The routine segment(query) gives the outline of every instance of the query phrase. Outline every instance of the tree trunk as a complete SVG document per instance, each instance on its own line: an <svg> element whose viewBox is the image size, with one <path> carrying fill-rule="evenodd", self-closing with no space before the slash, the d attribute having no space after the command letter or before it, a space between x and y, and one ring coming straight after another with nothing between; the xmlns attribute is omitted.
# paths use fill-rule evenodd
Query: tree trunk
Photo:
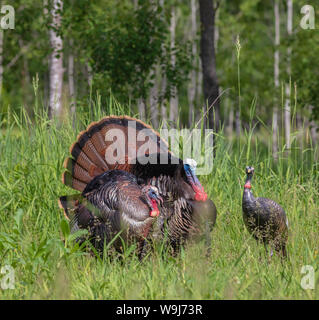
<svg viewBox="0 0 319 320"><path fill-rule="evenodd" d="M163 124L163 128L167 128L167 109L165 103L165 99L164 99L167 88L167 80L166 75L165 73L161 75L160 94L160 108L161 116ZM162 9L161 18L163 22L165 19L164 0L159 0L159 5ZM166 54L165 45L163 41L162 48L162 53L164 57Z"/></svg>
<svg viewBox="0 0 319 320"><path fill-rule="evenodd" d="M27 108L28 105L32 103L32 95L31 97L28 93L28 86L30 85L31 81L29 72L28 61L26 57L26 55L23 49L25 48L24 41L20 38L19 37L20 54L21 52L23 63L23 68L21 68L21 85L22 93L24 97L24 106Z"/></svg>
<svg viewBox="0 0 319 320"><path fill-rule="evenodd" d="M143 97L142 95L138 97L137 101L137 105L139 116L140 118L138 119L145 121L146 119L146 115L147 109L146 100L145 98L147 97ZM133 0L134 9L135 11L139 10L139 1L137 0ZM140 69L138 65L137 68L137 72L140 72ZM141 83L140 86L143 86L143 83Z"/></svg>
<svg viewBox="0 0 319 320"><path fill-rule="evenodd" d="M287 67L288 83L285 84L285 92L286 96L285 105L284 117L285 127L285 132L286 148L290 150L290 144L291 122L291 61L290 63L291 57L291 51L292 51L291 47L287 47ZM293 10L293 4L292 0L287 0L287 31L289 38L292 34Z"/></svg>
<svg viewBox="0 0 319 320"><path fill-rule="evenodd" d="M91 66L88 61L87 63L86 61L86 67L87 79L89 88L91 88L91 87L93 83L93 71Z"/></svg>
<svg viewBox="0 0 319 320"><path fill-rule="evenodd" d="M44 85L44 105L47 110L48 114L50 114L49 102L50 94L50 72L46 72L48 73L44 73L43 81ZM44 19L47 23L49 14L48 9L48 0L43 0L43 13ZM48 65L50 68L50 64L51 56L47 56L49 57L45 57L43 63Z"/></svg>
<svg viewBox="0 0 319 320"><path fill-rule="evenodd" d="M303 125L302 120L301 111L298 112L298 110L296 113L295 128L296 131L302 131L303 129Z"/></svg>
<svg viewBox="0 0 319 320"><path fill-rule="evenodd" d="M275 0L274 10L275 20L275 42L274 65L274 77L275 91L275 95L279 94L279 51L278 47L280 44L280 23L279 4L279 0ZM277 159L278 157L277 153L278 151L278 108L277 103L278 105L278 99L275 98L273 114L273 146L272 144L273 154L274 158Z"/></svg>
<svg viewBox="0 0 319 320"><path fill-rule="evenodd" d="M201 101L203 90L203 76L202 69L201 60L199 57L198 62L197 81L196 97L196 101L198 106L201 105ZM196 123L198 122L201 117L201 113L196 110L195 117Z"/></svg>
<svg viewBox="0 0 319 320"><path fill-rule="evenodd" d="M277 155L278 149L278 108L275 106L273 111L272 124L272 145L273 158L276 160L278 159L278 153Z"/></svg>
<svg viewBox="0 0 319 320"><path fill-rule="evenodd" d="M197 10L197 4L196 0L191 0L191 36L192 46L193 64L193 68L191 72L191 76L190 83L188 91L189 111L189 127L190 125L191 127L194 122L195 99L196 95L196 68L197 46L196 40L197 28L196 16Z"/></svg>
<svg viewBox="0 0 319 320"><path fill-rule="evenodd" d="M171 35L170 47L172 51L171 56L171 66L173 71L176 65L176 56L174 51L175 45L176 24L176 11L175 7L172 7L171 17L170 28L170 37ZM169 118L173 126L178 120L178 94L176 86L171 87L170 98L170 114Z"/></svg>
<svg viewBox="0 0 319 320"><path fill-rule="evenodd" d="M150 75L151 77L155 75L154 83L150 89L150 114L151 122L154 128L158 128L158 90L157 73L158 67L157 65L155 69L156 70L152 69Z"/></svg>
<svg viewBox="0 0 319 320"><path fill-rule="evenodd" d="M158 112L159 114L158 106L159 98L158 100L159 91L158 86L158 82L159 64L157 63L154 68L151 69L150 74L150 79L154 78L149 94L150 114L150 119L152 124L154 128L158 128ZM151 0L153 10L157 10L158 9L157 5L154 0Z"/></svg>
<svg viewBox="0 0 319 320"><path fill-rule="evenodd" d="M146 117L145 110L146 112L146 106L144 98L139 98L138 101L138 108L139 116L141 120L145 121Z"/></svg>
<svg viewBox="0 0 319 320"><path fill-rule="evenodd" d="M310 124L311 141L311 143L313 147L317 146L318 135L317 131L317 127L314 121L311 121Z"/></svg>
<svg viewBox="0 0 319 320"><path fill-rule="evenodd" d="M70 103L70 107L71 115L73 122L73 126L74 124L76 108L76 95L75 91L74 72L74 64L73 43L73 39L69 39L69 46L68 65L68 79L69 89Z"/></svg>
<svg viewBox="0 0 319 320"><path fill-rule="evenodd" d="M205 104L205 108L209 108L212 104L214 102L213 112L208 112L210 128L212 128L217 132L219 128L220 111L219 113L220 103L218 97L219 92L219 88L217 76L216 71L216 61L214 43L214 34L215 14L215 10L213 4L214 0L199 0L200 13L201 29L201 56L203 76L203 80Z"/></svg>
<svg viewBox="0 0 319 320"><path fill-rule="evenodd" d="M62 105L62 97L63 75L63 51L62 53L63 46L62 37L55 31L61 27L61 12L63 8L63 1L59 0L53 0L52 5L51 13L52 19L52 26L50 29L50 42L52 51L51 55L50 64L50 88L49 115L50 117L59 115L61 113Z"/></svg>
<svg viewBox="0 0 319 320"><path fill-rule="evenodd" d="M31 82L30 74L29 70L28 61L26 57L26 53L23 49L27 47L24 45L24 41L21 39L19 39L19 45L21 49L21 52L23 52L23 65L25 80L27 84L30 84Z"/></svg>
<svg viewBox="0 0 319 320"><path fill-rule="evenodd" d="M219 34L219 28L217 24L215 23L218 21L219 17L219 10L216 10L215 19L214 36L214 40L215 54L217 55L218 50ZM224 112L222 117L221 110L219 112L219 121L220 123L224 122L225 117ZM219 86L218 91L218 95L220 96L223 89L221 86ZM219 101L221 104L220 98Z"/></svg>
<svg viewBox="0 0 319 320"><path fill-rule="evenodd" d="M2 101L2 95L3 77L3 43L4 33L0 26L0 104Z"/></svg>
<svg viewBox="0 0 319 320"><path fill-rule="evenodd" d="M165 73L162 78L161 87L161 100L160 104L161 116L163 123L163 128L167 128L167 108L166 106L164 97L165 95L167 85L167 81Z"/></svg>
<svg viewBox="0 0 319 320"><path fill-rule="evenodd" d="M219 34L219 28L217 24L215 23L218 22L219 16L219 10L216 10L215 15L215 19L214 24L215 22L214 29L214 41L215 51L217 55L218 50Z"/></svg>
<svg viewBox="0 0 319 320"><path fill-rule="evenodd" d="M317 130L318 128L317 124L313 119L309 124L310 129L311 141L312 148L313 148L314 150L317 145L318 138L318 134ZM313 107L311 104L309 107L310 115L311 115ZM317 150L316 150L317 152L319 151Z"/></svg>

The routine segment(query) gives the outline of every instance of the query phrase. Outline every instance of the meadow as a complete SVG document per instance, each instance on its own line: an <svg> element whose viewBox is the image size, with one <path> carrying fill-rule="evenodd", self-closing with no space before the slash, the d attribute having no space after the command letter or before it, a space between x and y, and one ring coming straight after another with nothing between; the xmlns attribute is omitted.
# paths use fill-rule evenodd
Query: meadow
<svg viewBox="0 0 319 320"><path fill-rule="evenodd" d="M22 107L17 113L9 110L0 119L0 268L8 264L15 269L15 289L0 290L0 299L319 299L318 249L319 241L319 191L318 187L319 163L315 156L315 150L305 133L294 132L292 147L288 153L283 149L278 154L278 159L274 160L271 150L271 129L260 123L258 130L251 125L239 139L231 139L221 132L215 137L216 149L213 169L211 175L199 177L209 196L215 203L218 210L217 223L212 233L211 256L206 258L203 243L191 244L176 257L172 257L160 243L141 264L134 253L134 246L127 249L120 259L101 258L91 255L76 244L57 202L58 196L75 193L62 184L63 161L68 154L70 145L75 141L77 134L91 122L109 114L129 114L129 110L110 100L104 110L97 104L92 109L79 111L74 123L66 116L63 121L49 120L36 105L31 119ZM276 255L269 261L262 246L258 245L245 228L242 217L241 203L246 165L254 165L256 173L253 182L253 191L256 196L268 197L280 203L286 211L289 222L288 259L283 263ZM302 270L303 265L311 265L315 271L315 288L306 290L301 287Z"/></svg>

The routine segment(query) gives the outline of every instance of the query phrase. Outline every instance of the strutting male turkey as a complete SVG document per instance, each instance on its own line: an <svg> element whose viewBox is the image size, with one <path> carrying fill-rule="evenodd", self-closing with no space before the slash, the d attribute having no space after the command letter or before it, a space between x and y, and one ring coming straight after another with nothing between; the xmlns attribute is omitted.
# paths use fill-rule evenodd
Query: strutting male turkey
<svg viewBox="0 0 319 320"><path fill-rule="evenodd" d="M244 187L242 205L244 222L248 230L254 237L258 241L262 241L266 247L268 243L271 247L271 256L273 253L272 247L283 257L287 257L286 246L288 235L288 222L285 211L281 206L271 199L259 197L255 198L252 193L251 188L251 182L254 172L254 168L249 166L246 169L247 178Z"/></svg>
<svg viewBox="0 0 319 320"><path fill-rule="evenodd" d="M155 218L159 215L159 210L157 206L162 200L158 193L157 188L149 185L143 187L137 184L135 176L130 173L120 170L111 170L97 176L88 183L81 195L71 196L65 196L60 198L60 207L64 209L66 217L70 220L71 229L73 232L83 228L89 231L88 237L99 253L103 253L103 249L104 243L108 243L119 233L120 237L115 238L114 245L117 250L121 250L123 240L129 244L135 241L138 245L138 254L141 258L144 252L147 237Z"/></svg>
<svg viewBox="0 0 319 320"><path fill-rule="evenodd" d="M107 172L118 170L130 173L133 180L142 187L151 185L157 188L160 196L163 200L159 216L147 235L162 240L166 234L170 244L175 251L189 237L198 233L204 220L206 228L209 232L215 223L217 214L215 205L207 196L195 173L195 162L189 159L184 163L181 159L174 157L168 148L168 144L152 128L141 121L127 116L110 116L91 124L86 130L80 133L76 142L70 147L71 157L65 160L65 171L62 178L64 184L82 192L83 197L88 189L92 190L92 181L101 177ZM91 199L86 198L95 209L99 208L95 203L108 200L108 196L100 193L94 204ZM96 237L102 232L109 233L106 229L94 231ZM127 224L135 225L137 219L133 217ZM78 204L72 201L68 203L69 209L72 204L76 206ZM135 201L136 197L132 195L129 201ZM95 216L94 210L88 209ZM119 202L124 201L118 197ZM108 239L113 235L107 235ZM149 228L145 226L145 230Z"/></svg>

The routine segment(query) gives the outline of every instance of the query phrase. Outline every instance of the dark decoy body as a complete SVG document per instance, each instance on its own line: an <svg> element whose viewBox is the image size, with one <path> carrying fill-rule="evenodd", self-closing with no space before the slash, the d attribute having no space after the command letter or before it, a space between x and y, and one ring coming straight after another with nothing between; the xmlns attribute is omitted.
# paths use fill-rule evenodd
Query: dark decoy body
<svg viewBox="0 0 319 320"><path fill-rule="evenodd" d="M265 247L268 243L271 247L271 254L272 256L272 247L285 258L287 254L286 249L286 245L288 237L288 221L284 210L281 206L271 199L259 197L255 198L251 190L251 182L254 172L254 167L246 167L246 172L247 176L244 188L242 204L244 222L248 230L254 237L258 241L264 242Z"/></svg>

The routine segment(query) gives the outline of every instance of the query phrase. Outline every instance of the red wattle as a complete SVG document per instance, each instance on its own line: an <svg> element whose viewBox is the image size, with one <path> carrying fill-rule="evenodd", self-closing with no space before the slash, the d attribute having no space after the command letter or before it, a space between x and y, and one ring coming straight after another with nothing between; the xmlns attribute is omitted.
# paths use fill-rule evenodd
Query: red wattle
<svg viewBox="0 0 319 320"><path fill-rule="evenodd" d="M244 186L244 188L252 189L251 188L251 184L250 183L246 183Z"/></svg>
<svg viewBox="0 0 319 320"><path fill-rule="evenodd" d="M196 192L195 196L195 200L198 201L206 201L208 196L207 195L205 192Z"/></svg>
<svg viewBox="0 0 319 320"><path fill-rule="evenodd" d="M204 190L202 186L199 187L195 185L192 186L194 191L195 191L195 200L198 201L206 201L208 196L207 197L207 193Z"/></svg>
<svg viewBox="0 0 319 320"><path fill-rule="evenodd" d="M150 215L152 217L156 217L160 214L159 209L158 209L156 200L152 199L151 199L153 210L151 210Z"/></svg>

